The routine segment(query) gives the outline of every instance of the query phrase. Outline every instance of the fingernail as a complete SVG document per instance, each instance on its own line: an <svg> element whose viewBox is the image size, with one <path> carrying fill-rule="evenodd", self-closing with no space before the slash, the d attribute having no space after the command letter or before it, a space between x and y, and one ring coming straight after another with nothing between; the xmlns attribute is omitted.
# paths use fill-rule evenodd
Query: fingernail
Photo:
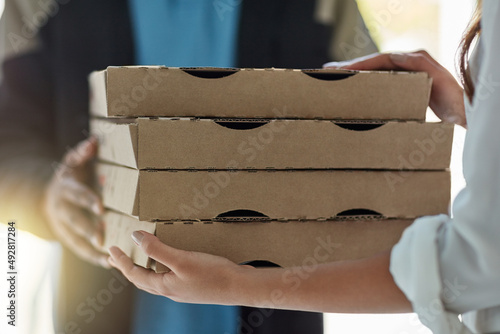
<svg viewBox="0 0 500 334"><path fill-rule="evenodd" d="M323 68L341 68L350 64L350 62L346 61L335 62L336 61L332 62L324 63Z"/></svg>
<svg viewBox="0 0 500 334"><path fill-rule="evenodd" d="M390 56L391 60L394 62L399 63L403 63L407 61L408 57L406 54L400 53L392 53Z"/></svg>
<svg viewBox="0 0 500 334"><path fill-rule="evenodd" d="M139 231L134 231L132 234L132 238L135 243L139 246L140 246L144 237L143 233Z"/></svg>
<svg viewBox="0 0 500 334"><path fill-rule="evenodd" d="M323 64L322 68L323 66L323 68L334 67L339 67L340 62L330 62Z"/></svg>

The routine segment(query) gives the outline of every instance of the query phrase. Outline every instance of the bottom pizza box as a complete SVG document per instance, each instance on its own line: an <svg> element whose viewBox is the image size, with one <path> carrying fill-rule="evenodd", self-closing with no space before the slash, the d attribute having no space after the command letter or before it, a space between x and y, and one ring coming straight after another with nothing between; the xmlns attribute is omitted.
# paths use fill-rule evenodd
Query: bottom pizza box
<svg viewBox="0 0 500 334"><path fill-rule="evenodd" d="M162 263L156 263L145 255L131 239L131 232L138 230L143 230L154 234L163 242L173 247L185 250L202 252L225 257L236 263L264 263L286 267L300 267L309 268L320 263L364 258L389 249L400 239L402 232L414 221L410 219L387 219L370 216L352 216L337 220L287 221L262 221L252 220L154 222L143 222L134 217L108 210L105 216L106 230L105 247L118 246L133 259L136 264L162 272L168 270Z"/></svg>

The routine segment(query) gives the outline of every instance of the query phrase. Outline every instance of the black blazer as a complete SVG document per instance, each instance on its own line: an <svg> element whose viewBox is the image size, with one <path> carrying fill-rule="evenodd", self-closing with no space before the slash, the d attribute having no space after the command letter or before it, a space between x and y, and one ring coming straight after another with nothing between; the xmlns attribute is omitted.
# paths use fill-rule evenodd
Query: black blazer
<svg viewBox="0 0 500 334"><path fill-rule="evenodd" d="M87 76L91 71L105 68L109 65L133 65L135 61L130 19L126 0L57 0L59 9L37 33L38 47L5 59L2 65L3 76L0 92L0 220L16 219L19 227L43 237L50 238L51 234L39 210L44 188L61 158L67 150L88 136L88 97ZM238 60L239 67L315 68L330 60L328 56L333 27L318 23L313 19L316 1L308 0L243 0L239 31ZM111 283L119 285L118 276L80 261L68 251L64 251L59 298L58 327L56 332L72 333L71 328L81 328L83 333L127 333L130 317L131 283L122 292L113 295L113 301L91 317L87 298L95 297ZM275 321L271 319L260 329L291 333L294 327L300 332L301 315L276 312ZM321 315L312 315L306 323L308 333L321 332Z"/></svg>

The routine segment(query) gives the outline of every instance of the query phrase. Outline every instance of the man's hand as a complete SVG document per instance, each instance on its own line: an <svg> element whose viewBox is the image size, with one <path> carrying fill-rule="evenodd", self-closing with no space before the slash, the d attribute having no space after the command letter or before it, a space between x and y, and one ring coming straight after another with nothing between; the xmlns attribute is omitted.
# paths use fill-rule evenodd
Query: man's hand
<svg viewBox="0 0 500 334"><path fill-rule="evenodd" d="M43 208L49 223L54 233L62 243L82 259L94 264L109 268L106 255L101 248L103 237L103 225L98 218L104 211L100 198L90 188L92 173L89 165L97 150L97 142L95 138L91 138L82 142L66 154L61 165L54 174L46 190Z"/></svg>
<svg viewBox="0 0 500 334"><path fill-rule="evenodd" d="M427 72L433 80L430 102L429 106L442 121L456 124L467 127L465 113L463 89L455 79L452 74L448 71L434 59L425 51L421 50L416 52L408 53L399 53L377 54L344 62L334 62L325 64L324 67L331 67L352 70L395 70L418 71Z"/></svg>
<svg viewBox="0 0 500 334"><path fill-rule="evenodd" d="M203 253L185 251L173 248L161 242L158 238L151 234L143 231L135 231L133 239L149 257L168 267L171 271L164 273L158 273L135 265L129 257L116 247L111 247L109 262L118 269L133 283L139 288L153 294L165 296L175 301L181 302L205 304L217 304L232 305L237 304L236 291L243 288L237 282L238 272L257 270L247 266L240 266L224 258Z"/></svg>

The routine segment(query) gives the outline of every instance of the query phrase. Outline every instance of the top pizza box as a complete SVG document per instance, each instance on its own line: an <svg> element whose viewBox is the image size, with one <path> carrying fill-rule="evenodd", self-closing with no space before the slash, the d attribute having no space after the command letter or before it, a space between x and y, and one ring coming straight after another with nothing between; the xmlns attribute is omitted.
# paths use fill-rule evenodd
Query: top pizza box
<svg viewBox="0 0 500 334"><path fill-rule="evenodd" d="M102 117L207 117L287 119L412 120L424 121L431 91L432 79L425 73L403 72L375 72L322 69L307 70L285 69L174 68L154 66L130 66L128 67L109 67L105 70L92 73L89 78L90 86L90 111L93 116Z"/></svg>

